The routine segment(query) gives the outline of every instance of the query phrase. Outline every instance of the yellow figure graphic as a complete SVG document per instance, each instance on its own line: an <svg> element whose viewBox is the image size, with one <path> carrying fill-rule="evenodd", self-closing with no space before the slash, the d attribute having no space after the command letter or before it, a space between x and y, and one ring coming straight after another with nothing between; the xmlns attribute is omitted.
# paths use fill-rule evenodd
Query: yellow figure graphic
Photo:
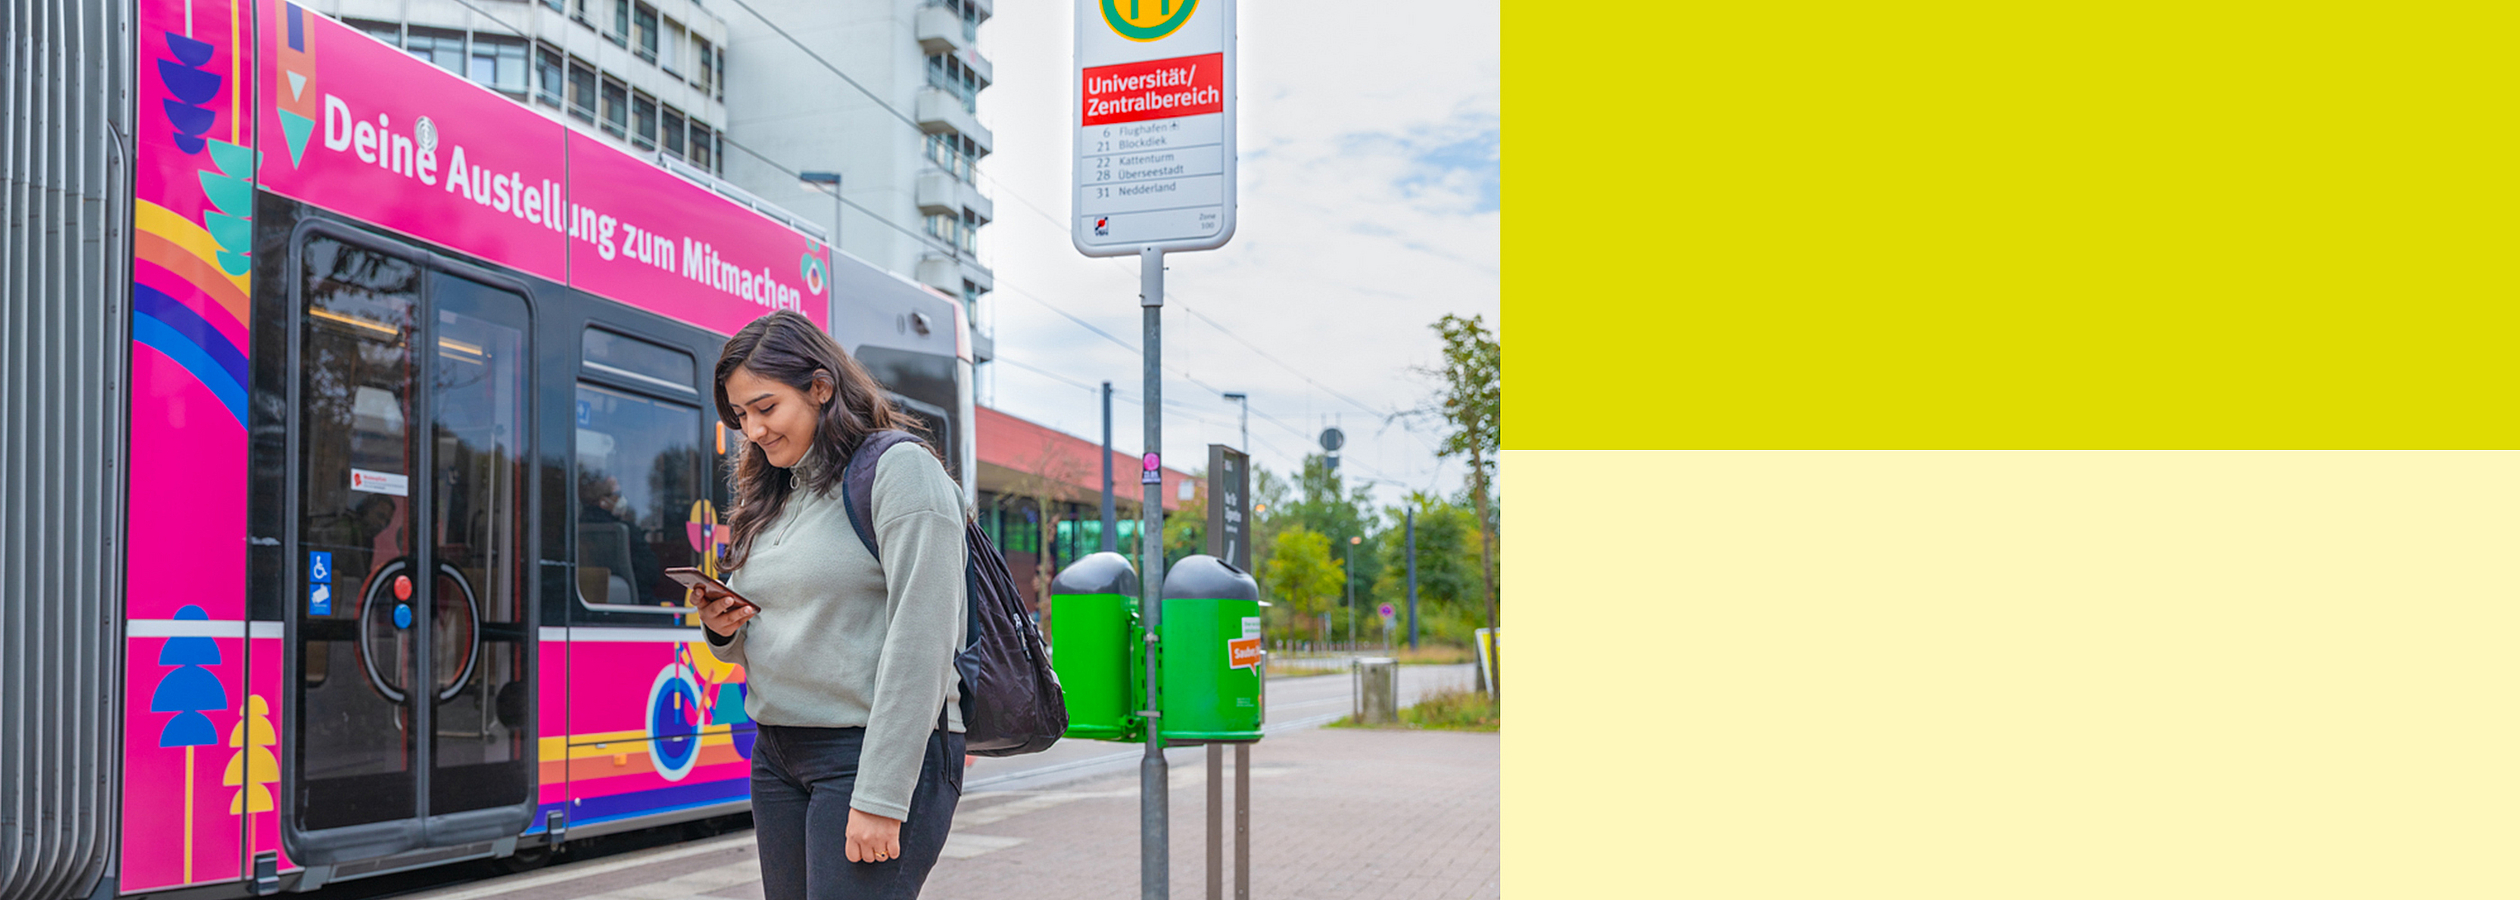
<svg viewBox="0 0 2520 900"><path fill-rule="evenodd" d="M270 721L268 704L261 695L250 695L247 713L231 730L226 745L239 750L227 764L222 784L240 788L231 800L230 811L232 815L272 811L275 803L267 785L279 781L278 765L272 747L276 745L276 733Z"/></svg>

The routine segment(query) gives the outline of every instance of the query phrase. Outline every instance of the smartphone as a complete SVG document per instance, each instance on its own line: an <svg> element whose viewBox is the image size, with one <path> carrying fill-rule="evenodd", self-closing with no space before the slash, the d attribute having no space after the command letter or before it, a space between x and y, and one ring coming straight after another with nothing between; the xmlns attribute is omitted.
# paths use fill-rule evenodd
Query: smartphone
<svg viewBox="0 0 2520 900"><path fill-rule="evenodd" d="M753 607L756 611L760 608L748 599L743 597L728 586L693 567L676 567L666 569L664 573L668 578L688 588L696 587L701 589L705 597L712 600L718 597L731 597L743 605Z"/></svg>

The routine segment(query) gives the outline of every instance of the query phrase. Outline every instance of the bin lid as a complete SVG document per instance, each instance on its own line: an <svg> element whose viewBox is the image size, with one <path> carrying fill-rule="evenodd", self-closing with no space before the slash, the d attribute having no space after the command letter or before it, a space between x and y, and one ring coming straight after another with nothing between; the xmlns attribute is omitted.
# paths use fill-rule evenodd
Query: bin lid
<svg viewBox="0 0 2520 900"><path fill-rule="evenodd" d="M1253 578L1217 557L1201 554L1187 557L1174 564L1165 575L1162 597L1166 599L1228 599L1259 600L1259 590Z"/></svg>
<svg viewBox="0 0 2520 900"><path fill-rule="evenodd" d="M1050 590L1051 595L1108 594L1135 597L1140 594L1140 581L1134 568L1123 554L1105 551L1084 556L1055 574Z"/></svg>

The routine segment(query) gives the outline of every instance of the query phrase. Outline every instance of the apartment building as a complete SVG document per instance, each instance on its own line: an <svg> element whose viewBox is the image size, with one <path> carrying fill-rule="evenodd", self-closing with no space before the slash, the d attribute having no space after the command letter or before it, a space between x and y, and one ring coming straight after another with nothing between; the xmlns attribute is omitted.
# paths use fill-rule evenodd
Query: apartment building
<svg viewBox="0 0 2520 900"><path fill-rule="evenodd" d="M984 363L994 354L980 299L994 287L992 270L981 262L981 231L994 217L993 201L980 189L976 166L993 149L994 135L975 116L977 94L993 82L992 66L977 46L979 26L993 14L993 0L746 0L758 17L739 9L727 13L725 131L746 149L721 155L726 179L752 194L804 218L831 224L841 249L877 267L899 273L963 301L976 358Z"/></svg>
<svg viewBox="0 0 2520 900"><path fill-rule="evenodd" d="M713 174L725 172L727 23L697 0L368 0L311 0L309 6L412 54L525 103L577 129L645 155L655 151Z"/></svg>

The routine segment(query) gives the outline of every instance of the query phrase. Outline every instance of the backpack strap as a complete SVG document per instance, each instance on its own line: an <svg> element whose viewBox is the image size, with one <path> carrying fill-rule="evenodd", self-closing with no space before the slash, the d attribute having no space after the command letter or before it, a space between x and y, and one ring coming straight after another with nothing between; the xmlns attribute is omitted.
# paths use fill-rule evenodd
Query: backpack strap
<svg viewBox="0 0 2520 900"><path fill-rule="evenodd" d="M870 555L880 562L881 556L876 537L871 500L878 462L884 453L901 442L921 442L916 436L903 431L887 429L872 432L865 436L845 464L841 485L845 509L854 530Z"/></svg>

